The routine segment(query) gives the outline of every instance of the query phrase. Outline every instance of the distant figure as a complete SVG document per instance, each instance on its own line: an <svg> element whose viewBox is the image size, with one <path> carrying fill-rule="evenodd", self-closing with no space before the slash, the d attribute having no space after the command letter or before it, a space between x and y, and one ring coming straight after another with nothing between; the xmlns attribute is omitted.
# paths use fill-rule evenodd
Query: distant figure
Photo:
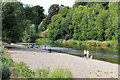
<svg viewBox="0 0 120 80"><path fill-rule="evenodd" d="M89 52L87 48L87 59L89 59Z"/></svg>
<svg viewBox="0 0 120 80"><path fill-rule="evenodd" d="M87 55L86 50L86 48L84 51L84 58L86 58L86 53Z"/></svg>
<svg viewBox="0 0 120 80"><path fill-rule="evenodd" d="M38 48L38 45L36 45L36 48Z"/></svg>
<svg viewBox="0 0 120 80"><path fill-rule="evenodd" d="M30 48L30 45L28 43L28 48Z"/></svg>
<svg viewBox="0 0 120 80"><path fill-rule="evenodd" d="M92 57L94 56L90 56L91 61L92 59Z"/></svg>
<svg viewBox="0 0 120 80"><path fill-rule="evenodd" d="M33 48L34 48L35 45L34 44L30 47Z"/></svg>
<svg viewBox="0 0 120 80"><path fill-rule="evenodd" d="M48 49L48 50L50 54L52 50L50 49Z"/></svg>

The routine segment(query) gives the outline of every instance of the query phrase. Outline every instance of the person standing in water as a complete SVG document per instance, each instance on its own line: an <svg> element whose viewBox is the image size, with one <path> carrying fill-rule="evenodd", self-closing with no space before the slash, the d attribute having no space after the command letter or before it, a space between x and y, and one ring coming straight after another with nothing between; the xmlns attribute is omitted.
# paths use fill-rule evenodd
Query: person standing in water
<svg viewBox="0 0 120 80"><path fill-rule="evenodd" d="M89 52L87 48L87 59L89 59Z"/></svg>
<svg viewBox="0 0 120 80"><path fill-rule="evenodd" d="M86 58L86 48L84 51L84 58Z"/></svg>

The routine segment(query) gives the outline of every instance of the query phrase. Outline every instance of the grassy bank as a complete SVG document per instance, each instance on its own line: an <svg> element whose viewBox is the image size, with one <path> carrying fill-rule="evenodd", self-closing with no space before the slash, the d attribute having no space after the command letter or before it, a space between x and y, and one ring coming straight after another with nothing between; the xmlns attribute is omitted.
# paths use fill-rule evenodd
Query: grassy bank
<svg viewBox="0 0 120 80"><path fill-rule="evenodd" d="M62 44L75 45L79 45L77 46L82 45L95 46L97 46L102 47L100 46L109 47L113 47L114 48L119 47L120 44L119 44L117 40L111 41L101 41L91 40L85 41L71 40L73 39L69 40L65 40L61 39L54 41L50 40L46 38L42 39L38 39L37 38L36 43L53 43Z"/></svg>
<svg viewBox="0 0 120 80"><path fill-rule="evenodd" d="M36 69L36 71L34 71L30 69L29 68L24 62L17 63L12 60L9 54L10 53L7 53L4 49L4 52L2 56L0 56L1 57L2 65L2 79L17 78L67 78L71 79L72 77L72 73L67 69L63 69L59 68L52 71L49 70L49 68L46 68L44 67L40 69Z"/></svg>

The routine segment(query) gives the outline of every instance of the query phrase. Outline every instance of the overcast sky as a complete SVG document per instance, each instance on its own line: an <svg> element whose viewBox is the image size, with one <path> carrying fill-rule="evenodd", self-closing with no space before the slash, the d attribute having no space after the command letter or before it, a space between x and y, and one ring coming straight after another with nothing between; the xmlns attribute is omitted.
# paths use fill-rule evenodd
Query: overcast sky
<svg viewBox="0 0 120 80"><path fill-rule="evenodd" d="M44 13L47 14L48 12L49 7L53 4L57 4L61 5L62 4L66 6L72 7L75 1L76 0L20 0L22 3L31 5L36 6L34 5L39 5L43 7L45 11Z"/></svg>

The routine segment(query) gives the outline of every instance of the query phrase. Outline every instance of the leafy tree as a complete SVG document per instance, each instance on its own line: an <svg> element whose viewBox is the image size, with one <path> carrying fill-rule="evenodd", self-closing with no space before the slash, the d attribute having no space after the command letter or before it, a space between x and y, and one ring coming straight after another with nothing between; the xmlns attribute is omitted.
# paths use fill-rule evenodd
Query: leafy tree
<svg viewBox="0 0 120 80"><path fill-rule="evenodd" d="M43 7L42 7L38 5L36 6L34 6L33 9L33 13L37 14L37 16L36 16L34 21L33 22L35 25L36 34L38 31L38 26L45 17L44 12L43 14L44 10Z"/></svg>
<svg viewBox="0 0 120 80"><path fill-rule="evenodd" d="M48 38L52 39L50 40L55 40L65 37L62 35L64 35L63 31L63 27L60 25L63 18L62 15L58 14L59 15L54 15L52 18L52 20L48 27L49 27L48 30L49 28L48 33ZM59 20L58 18L59 16Z"/></svg>
<svg viewBox="0 0 120 80"><path fill-rule="evenodd" d="M35 23L34 22L38 14L34 11L34 8L29 5L25 5L24 10L25 19L26 19L31 21L31 23Z"/></svg>
<svg viewBox="0 0 120 80"><path fill-rule="evenodd" d="M9 42L16 42L21 41L21 40L23 36L23 32L24 32L26 27L25 26L26 23L24 17L25 19L24 15L23 10L24 12L23 4L18 2L16 3L7 3L3 4L2 11L3 9L3 14L2 12L3 16L3 29L2 27L3 35L3 41L11 43Z"/></svg>
<svg viewBox="0 0 120 80"><path fill-rule="evenodd" d="M43 13L44 11L43 7L36 5L38 6L33 6L25 5L25 7L23 7L23 4L19 2L15 3L3 3L3 8L2 6L3 14L2 12L3 16L3 30L2 28L3 34L3 41L6 42L10 42L8 43L14 42L18 42L23 40L30 41L35 41L36 37L37 39L38 35L37 33L38 31L38 26L45 16ZM32 25L34 24L35 27L33 28L31 28L31 24ZM31 39L35 39L33 40Z"/></svg>
<svg viewBox="0 0 120 80"><path fill-rule="evenodd" d="M105 36L107 39L108 40L118 40L118 3L109 3L108 7L109 5L108 13L109 11L109 15L106 21L106 26L107 28L105 32Z"/></svg>
<svg viewBox="0 0 120 80"><path fill-rule="evenodd" d="M48 13L48 15L44 20L46 24L49 24L51 21L51 17L56 14L58 14L58 12L60 9L59 5L58 4L55 4L51 5L51 6L48 10L49 15Z"/></svg>
<svg viewBox="0 0 120 80"><path fill-rule="evenodd" d="M81 2L78 0L76 0L73 6L73 7L77 7L81 5L83 6L87 5L87 2Z"/></svg>
<svg viewBox="0 0 120 80"><path fill-rule="evenodd" d="M26 42L34 42L37 37L37 35L35 31L35 25L28 22L29 23L25 26L30 26L27 28L26 29L24 32L24 35L22 40Z"/></svg>
<svg viewBox="0 0 120 80"><path fill-rule="evenodd" d="M71 39L84 41L87 40L97 40L101 41L110 40L118 40L118 31L119 33L118 24L118 7L115 6L119 4L118 3L114 3L106 2L108 3L96 2L97 3L91 2L90 2L83 4L78 4L76 7L75 5L71 8L66 7L60 8L59 12L50 18L51 20L51 22L50 23L45 25L46 27L48 24L47 30L48 28L48 38L52 39L50 40L67 39L65 40Z"/></svg>

